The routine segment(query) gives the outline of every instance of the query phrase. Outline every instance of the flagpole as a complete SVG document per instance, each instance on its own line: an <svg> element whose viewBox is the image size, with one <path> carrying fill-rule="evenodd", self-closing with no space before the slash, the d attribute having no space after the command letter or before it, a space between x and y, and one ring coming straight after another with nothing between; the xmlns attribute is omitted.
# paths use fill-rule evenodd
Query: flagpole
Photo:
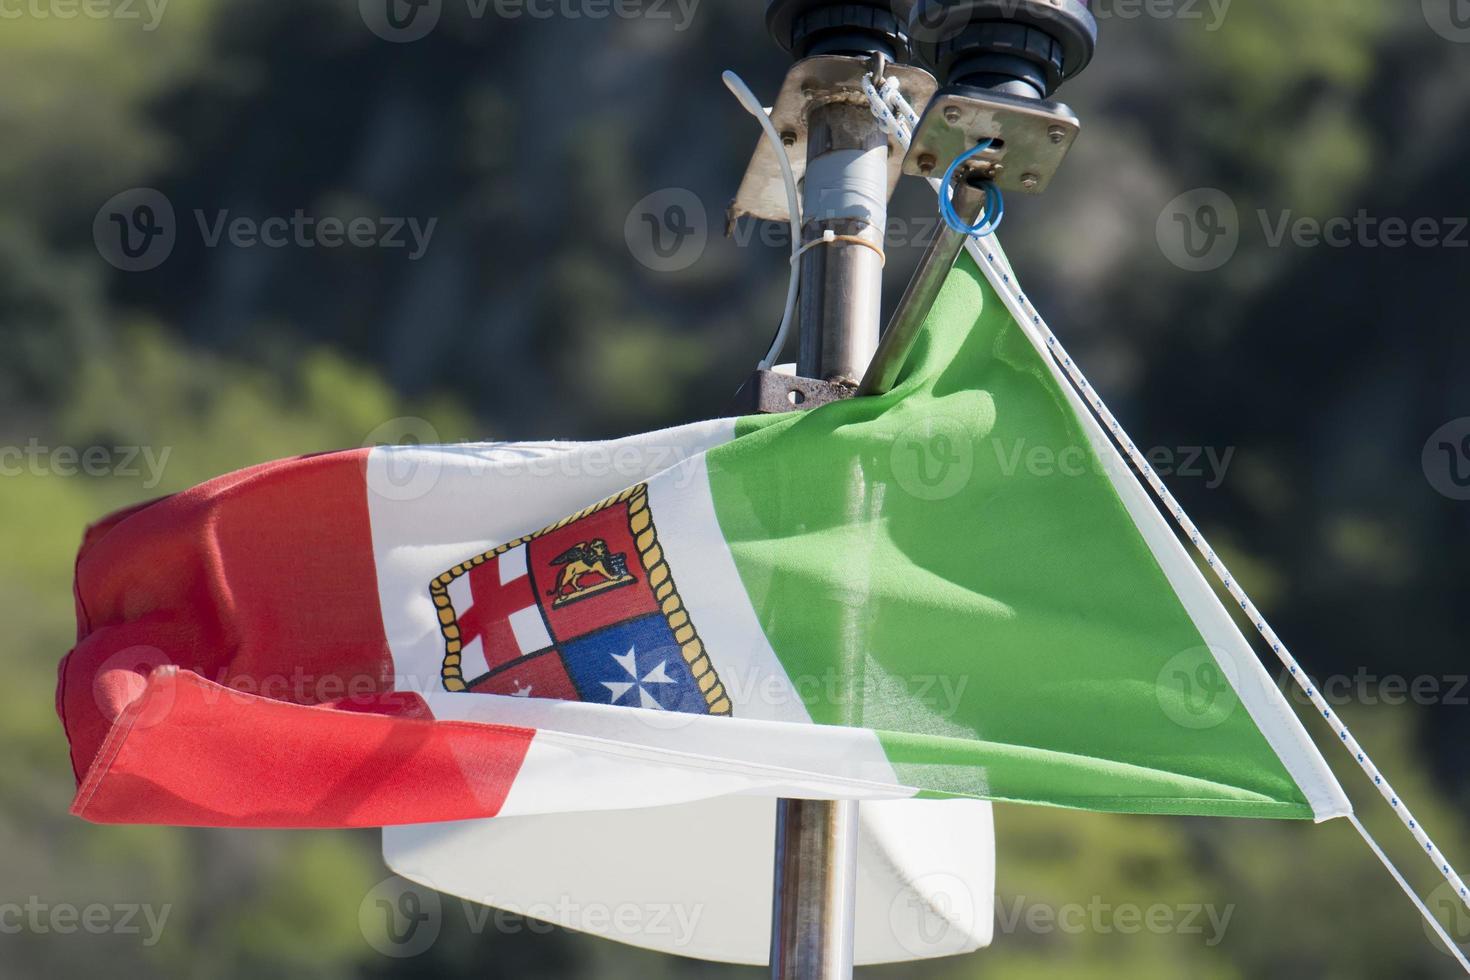
<svg viewBox="0 0 1470 980"><path fill-rule="evenodd" d="M808 120L802 239L809 247L802 255L797 374L850 388L864 375L879 341L882 255L887 199L888 141L867 105L814 102ZM782 799L777 801L772 916L771 973L774 980L846 980L852 976L859 811L857 801ZM827 233L845 237L821 244Z"/></svg>
<svg viewBox="0 0 1470 980"><path fill-rule="evenodd" d="M880 330L883 252L890 181L889 139L868 105L850 100L850 86L825 85L819 79L804 81L806 162L803 189L798 375L827 383L832 398L853 394L877 349ZM860 812L857 801L779 799L776 806L770 965L772 980L849 980L853 971L856 886ZM766 16L777 41L803 61L815 55L850 57L881 78L885 66L902 54L897 19L881 24L865 8L806 0L772 0Z"/></svg>
<svg viewBox="0 0 1470 980"><path fill-rule="evenodd" d="M930 179L956 161L956 213L977 213L990 191L1043 192L1076 136L1079 121L1069 108L1048 98L1058 85L1087 66L1096 44L1096 24L1087 0L768 0L767 23L773 38L796 59L764 124L772 140L805 155L801 210L798 379L785 379L759 369L745 388L752 411L782 411L886 390L892 385L967 235L961 228L946 226L930 245L880 345L880 311L888 199L902 171ZM770 961L773 980L848 980L852 974L860 811L857 801L777 800ZM759 147L729 214L774 218L790 213L771 201L778 159ZM879 122L890 72L902 95L926 107L911 132ZM859 512L872 506L861 461L854 463L848 503ZM934 76L905 63L916 47L946 85L936 94ZM849 666L861 667L861 649ZM860 716L842 720L860 726Z"/></svg>

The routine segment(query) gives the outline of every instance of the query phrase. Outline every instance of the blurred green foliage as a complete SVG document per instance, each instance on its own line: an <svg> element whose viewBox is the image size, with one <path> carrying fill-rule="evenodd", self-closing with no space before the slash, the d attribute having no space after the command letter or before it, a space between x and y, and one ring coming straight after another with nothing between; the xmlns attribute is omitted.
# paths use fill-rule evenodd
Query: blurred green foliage
<svg viewBox="0 0 1470 980"><path fill-rule="evenodd" d="M712 240L703 259L680 275L654 274L627 255L622 224L632 202L660 186L694 187L717 220L756 135L717 82L727 64L770 93L784 67L751 0L707 0L685 33L645 23L474 19L452 3L433 37L405 46L375 39L349 0L170 3L154 30L124 19L6 17L0 47L0 446L148 446L166 462L157 485L144 476L0 476L0 734L0 902L148 902L171 911L156 945L136 935L0 934L0 976L551 976L666 977L761 974L661 957L566 933L476 934L453 916L431 952L400 962L374 953L357 911L383 873L373 833L260 833L90 826L65 815L74 783L51 699L56 661L71 643L70 563L84 526L108 511L273 457L361 444L392 418L425 419L442 439L612 434L719 413L768 338L784 286L783 249ZM1285 253L1253 240L1220 276L1189 280L1162 260L1151 239L1159 206L1190 186L1224 186L1241 205L1325 216L1365 204L1407 214L1465 214L1467 51L1427 31L1415 4L1236 1L1216 27L1180 19L1105 20L1103 55L1072 96L1089 127L1076 159L1045 202L1020 202L1008 228L1018 266L1122 401L1140 437L1243 447L1221 493L1175 487L1208 524L1225 526L1230 560L1319 670L1463 671L1466 513L1429 493L1416 469L1423 436L1466 408L1460 256ZM1000 923L994 948L969 958L866 972L873 977L1424 977L1453 975L1452 961L1425 943L1415 916L1346 826L1131 818L999 808ZM92 242L92 219L105 199L133 185L163 188L188 226L190 210L434 215L442 220L430 255L419 265L365 251L247 256L183 243L159 270L129 275L104 264ZM1347 706L1344 712L1452 855L1470 856L1460 709ZM1231 910L1225 935L1028 928L1024 910L1158 905ZM918 253L898 247L888 270L894 296ZM1369 824L1402 843L1377 800L1365 800ZM1427 893L1435 884L1405 846L1391 846ZM895 210L932 206L908 189Z"/></svg>

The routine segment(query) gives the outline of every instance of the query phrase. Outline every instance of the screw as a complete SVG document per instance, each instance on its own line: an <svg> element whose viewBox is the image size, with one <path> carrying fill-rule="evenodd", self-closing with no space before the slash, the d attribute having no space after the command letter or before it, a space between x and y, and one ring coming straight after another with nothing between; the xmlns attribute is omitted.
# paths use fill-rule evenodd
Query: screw
<svg viewBox="0 0 1470 980"><path fill-rule="evenodd" d="M810 81L802 83L801 92L803 96L809 99L815 96L817 89L815 84Z"/></svg>
<svg viewBox="0 0 1470 980"><path fill-rule="evenodd" d="M1048 134L1050 141L1054 144L1060 144L1064 139L1066 135L1066 129L1059 125L1053 125L1048 130Z"/></svg>
<svg viewBox="0 0 1470 980"><path fill-rule="evenodd" d="M784 146L789 147L793 147L797 139L795 132L789 131L784 131L779 135Z"/></svg>
<svg viewBox="0 0 1470 980"><path fill-rule="evenodd" d="M1039 183L1039 177L1035 174L1027 173L1022 175L1021 180L1021 187L1028 189L1034 189Z"/></svg>
<svg viewBox="0 0 1470 980"><path fill-rule="evenodd" d="M929 174L935 167L937 162L934 154L924 153L919 156L917 162L918 168L922 174Z"/></svg>
<svg viewBox="0 0 1470 980"><path fill-rule="evenodd" d="M950 106L945 109L943 114L946 122L952 125L959 123L961 114L959 108L955 106Z"/></svg>

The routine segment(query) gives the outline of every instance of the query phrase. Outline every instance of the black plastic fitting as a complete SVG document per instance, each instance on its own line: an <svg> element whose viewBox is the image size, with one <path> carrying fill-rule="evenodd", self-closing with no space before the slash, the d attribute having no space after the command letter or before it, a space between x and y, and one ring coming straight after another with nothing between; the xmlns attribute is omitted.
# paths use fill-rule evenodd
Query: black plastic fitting
<svg viewBox="0 0 1470 980"><path fill-rule="evenodd" d="M933 68L942 85L960 84L1036 99L1048 98L1066 80L1081 72L1092 59L1097 43L1097 23L1088 6L1088 0L914 0L905 26L915 53Z"/></svg>
<svg viewBox="0 0 1470 980"><path fill-rule="evenodd" d="M846 0L770 0L767 9L767 27L779 45L797 59L820 54L836 54L863 57L880 54L891 61L906 62L910 54L906 23L914 0Z"/></svg>

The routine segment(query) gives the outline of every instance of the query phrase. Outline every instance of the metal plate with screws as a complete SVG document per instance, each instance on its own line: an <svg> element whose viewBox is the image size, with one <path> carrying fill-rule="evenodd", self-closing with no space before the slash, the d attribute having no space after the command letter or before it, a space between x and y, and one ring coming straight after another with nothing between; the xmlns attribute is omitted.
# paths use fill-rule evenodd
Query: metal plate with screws
<svg viewBox="0 0 1470 980"><path fill-rule="evenodd" d="M856 387L786 374L768 370L756 370L736 394L735 411L744 414L775 414L815 408L851 397L856 393Z"/></svg>
<svg viewBox="0 0 1470 980"><path fill-rule="evenodd" d="M1080 122L1069 106L1053 101L1038 101L954 85L938 93L930 102L921 119L902 169L905 174L940 177L952 161L984 139L995 140L993 147L975 158L975 167L1002 190L1038 194L1046 190L1079 133Z"/></svg>
<svg viewBox="0 0 1470 980"><path fill-rule="evenodd" d="M870 59L839 55L818 55L797 61L787 74L769 115L786 148L797 182L803 179L807 157L807 115L812 102L849 102L867 106L860 81L873 68ZM774 221L789 221L786 191L776 152L764 136L759 139L738 191L727 213L727 231L741 215ZM905 98L921 113L936 90L937 82L927 71L912 66L887 64L885 74L897 79ZM890 197L903 171L903 148L890 136L888 189Z"/></svg>

